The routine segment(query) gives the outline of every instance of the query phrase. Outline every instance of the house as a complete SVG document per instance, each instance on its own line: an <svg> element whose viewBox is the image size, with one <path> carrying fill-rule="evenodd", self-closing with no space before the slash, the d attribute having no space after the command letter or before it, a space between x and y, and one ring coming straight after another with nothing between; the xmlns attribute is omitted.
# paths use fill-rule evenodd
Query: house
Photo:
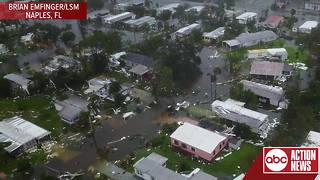
<svg viewBox="0 0 320 180"><path fill-rule="evenodd" d="M13 90L18 91L22 90L22 91L27 93L28 94L29 94L29 90L27 89L33 85L33 82L29 79L20 74L11 73L4 76L3 78L9 81L10 82L13 89Z"/></svg>
<svg viewBox="0 0 320 180"><path fill-rule="evenodd" d="M223 37L225 31L225 27L220 27L210 32L204 32L203 35L203 39L207 41L216 41L221 37Z"/></svg>
<svg viewBox="0 0 320 180"><path fill-rule="evenodd" d="M142 65L148 67L148 68L152 68L155 64L155 62L152 58L141 54L130 52L128 52L123 58L123 60L128 68L130 69L138 65Z"/></svg>
<svg viewBox="0 0 320 180"><path fill-rule="evenodd" d="M170 137L171 139L171 147L178 148L189 153L198 158L199 157L208 161L212 161L216 157L219 152L223 150L228 143L228 138L225 136L216 132L213 132L195 125L189 123L185 123L177 128Z"/></svg>
<svg viewBox="0 0 320 180"><path fill-rule="evenodd" d="M197 23L193 23L193 24L187 26L180 29L175 32L175 36L179 38L181 38L191 35L192 32L198 30L202 29L201 28L201 25Z"/></svg>
<svg viewBox="0 0 320 180"><path fill-rule="evenodd" d="M20 40L25 46L29 46L33 44L33 41L35 37L35 34L33 33L27 33L26 35L22 36L21 36Z"/></svg>
<svg viewBox="0 0 320 180"><path fill-rule="evenodd" d="M164 12L165 11L170 11L172 14L176 12L176 10L180 5L180 3L170 3L172 4L168 4L158 8L157 11L157 15L158 15Z"/></svg>
<svg viewBox="0 0 320 180"><path fill-rule="evenodd" d="M248 50L248 59L262 60L267 59L277 60L278 59L282 61L286 60L288 57L288 53L285 48L272 48L270 49L262 49Z"/></svg>
<svg viewBox="0 0 320 180"><path fill-rule="evenodd" d="M143 0L132 0L128 1L116 1L121 3L116 4L114 8L117 11L125 11L131 6L144 6L144 2L146 1Z"/></svg>
<svg viewBox="0 0 320 180"><path fill-rule="evenodd" d="M243 33L241 34L237 37L235 39L224 41L223 42L226 47L227 48L231 50L234 49L242 47L247 47L251 46L256 45L263 42L269 42L277 39L279 37L273 31L267 30L266 31L262 31L253 33Z"/></svg>
<svg viewBox="0 0 320 180"><path fill-rule="evenodd" d="M38 145L48 140L50 140L50 132L30 122L19 117L15 116L15 117L10 118L0 121L0 142L10 142L11 144L4 148L9 154L13 156L17 156Z"/></svg>
<svg viewBox="0 0 320 180"><path fill-rule="evenodd" d="M243 106L245 105L240 102L241 103L237 103L237 101L228 99L229 100L223 101L217 100L212 103L212 111L222 118L238 123L240 123L245 124L251 128L251 131L257 133L261 135L264 134L267 129L268 117L268 115L255 111L248 109Z"/></svg>
<svg viewBox="0 0 320 180"><path fill-rule="evenodd" d="M3 44L0 44L0 55L3 55L8 53L9 51L7 47Z"/></svg>
<svg viewBox="0 0 320 180"><path fill-rule="evenodd" d="M277 28L280 24L281 23L284 21L284 17L282 16L272 15L274 16L270 16L265 20L264 25L265 27L273 29Z"/></svg>
<svg viewBox="0 0 320 180"><path fill-rule="evenodd" d="M89 102L77 96L71 96L66 99L61 101L57 100L55 102L55 107L58 112L59 116L60 116L61 120L69 124L73 124L77 122L79 119L81 113L83 112L87 112L88 110L88 108Z"/></svg>
<svg viewBox="0 0 320 180"><path fill-rule="evenodd" d="M257 13L251 12L246 12L236 17L236 19L239 23L240 24L247 24L247 23L252 21L256 22L257 20Z"/></svg>
<svg viewBox="0 0 320 180"><path fill-rule="evenodd" d="M242 80L241 82L243 85L244 90L249 90L259 97L259 100L265 102L269 103L274 106L279 106L279 103L283 100L285 93L282 87L274 86L270 86L263 84L258 83L246 80Z"/></svg>
<svg viewBox="0 0 320 180"><path fill-rule="evenodd" d="M198 14L202 13L200 12L206 7L202 6L195 6L191 7L185 10L185 12L194 12Z"/></svg>
<svg viewBox="0 0 320 180"><path fill-rule="evenodd" d="M156 28L157 22L155 18L150 16L143 16L143 17L136 19L132 19L124 22L124 24L128 25L130 28L137 29L143 28L146 24L147 25L149 26L151 30L155 30Z"/></svg>
<svg viewBox="0 0 320 180"><path fill-rule="evenodd" d="M304 8L307 10L316 11L320 11L320 0L305 0L304 3Z"/></svg>
<svg viewBox="0 0 320 180"><path fill-rule="evenodd" d="M147 180L217 180L217 178L206 173L205 173L198 168L197 168L190 173L188 174L180 174L170 169L166 168L166 163L168 159L156 153L152 153L146 157L142 158L139 160L133 165L134 169L135 175L142 179Z"/></svg>
<svg viewBox="0 0 320 180"><path fill-rule="evenodd" d="M143 65L137 65L135 66L129 70L130 74L137 79L141 81L148 80L150 80L152 77L151 69Z"/></svg>
<svg viewBox="0 0 320 180"><path fill-rule="evenodd" d="M66 56L62 55L58 55L52 58L54 59L50 61L43 69L44 73L47 74L51 74L58 71L58 70L62 69L74 72L78 72L82 70L82 66L80 62L76 60L71 57Z"/></svg>
<svg viewBox="0 0 320 180"><path fill-rule="evenodd" d="M298 32L303 33L311 33L312 29L316 28L317 26L318 28L318 21L306 21L306 22L302 24L302 25L298 27Z"/></svg>
<svg viewBox="0 0 320 180"><path fill-rule="evenodd" d="M305 147L320 147L320 133L315 131L309 131L309 132L306 139L305 144L304 142L302 146Z"/></svg>
<svg viewBox="0 0 320 180"><path fill-rule="evenodd" d="M87 94L91 93L95 93L99 91L101 89L110 84L111 84L112 81L110 79L103 77L95 77L97 78L93 78L88 81L88 89L86 89L84 93Z"/></svg>
<svg viewBox="0 0 320 180"><path fill-rule="evenodd" d="M278 79L284 76L290 76L291 74L292 69L288 67L289 65L282 63L277 62L261 61L254 61L251 66L250 75L255 78L260 78L274 80Z"/></svg>
<svg viewBox="0 0 320 180"><path fill-rule="evenodd" d="M130 12L123 12L123 13L115 15L114 15L107 17L104 18L104 22L107 24L111 24L109 25L114 24L120 22L122 22L126 20L133 19L135 18L135 14Z"/></svg>

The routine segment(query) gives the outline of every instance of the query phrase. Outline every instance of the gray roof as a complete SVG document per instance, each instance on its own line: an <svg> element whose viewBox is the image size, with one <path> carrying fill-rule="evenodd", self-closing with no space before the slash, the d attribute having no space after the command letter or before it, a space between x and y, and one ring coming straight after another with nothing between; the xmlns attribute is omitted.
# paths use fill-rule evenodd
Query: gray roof
<svg viewBox="0 0 320 180"><path fill-rule="evenodd" d="M208 174L205 173L198 169L197 169L187 176L182 175L178 173L163 166L162 167L163 162L166 162L167 158L155 153L151 154L145 158L143 158L138 161L134 164L134 168L137 169L145 174L147 174L158 180L217 180L217 178Z"/></svg>
<svg viewBox="0 0 320 180"><path fill-rule="evenodd" d="M267 39L273 38L277 38L278 36L273 31L267 30L266 31L262 31L254 33L245 33L241 34L237 37L235 38L242 44L244 44L250 42L258 42L263 41L263 42Z"/></svg>
<svg viewBox="0 0 320 180"><path fill-rule="evenodd" d="M220 27L210 32L204 33L203 36L209 38L215 39L221 37L219 36L223 36L225 31L225 27Z"/></svg>
<svg viewBox="0 0 320 180"><path fill-rule="evenodd" d="M284 69L284 65L285 64L276 62L262 61L254 61L251 66L250 74L254 75L258 75L275 76L281 76Z"/></svg>
<svg viewBox="0 0 320 180"><path fill-rule="evenodd" d="M3 78L13 82L21 86L26 88L27 87L28 87L31 82L32 81L19 74L17 74L11 73L13 74L8 74L3 77Z"/></svg>
<svg viewBox="0 0 320 180"><path fill-rule="evenodd" d="M71 96L67 99L62 101L56 101L55 106L56 108L59 112L59 116L63 119L69 122L69 123L73 123L73 120L79 116L81 112L85 112L88 111L88 106L89 102L77 96Z"/></svg>
<svg viewBox="0 0 320 180"><path fill-rule="evenodd" d="M150 71L149 68L143 65L138 64L140 65L135 66L131 69L128 71L130 72L137 75L141 75L140 76L145 74Z"/></svg>
<svg viewBox="0 0 320 180"><path fill-rule="evenodd" d="M255 94L259 96L271 99L276 99L274 100L280 101L281 99L284 95L284 90L280 87L273 86L269 86L267 85L254 82L245 80L244 80L242 81L241 81L244 86L244 90L245 89L252 91Z"/></svg>
<svg viewBox="0 0 320 180"><path fill-rule="evenodd" d="M152 67L155 63L155 61L150 57L140 54L136 53L128 52L126 56L125 61L129 61L137 64L143 65L147 67Z"/></svg>
<svg viewBox="0 0 320 180"><path fill-rule="evenodd" d="M11 118L0 121L0 142L12 142L10 143L12 144L5 148L6 151L10 153L11 152L23 145L31 141L35 140L39 140L44 137L50 134L50 132L32 123L21 118L16 116Z"/></svg>

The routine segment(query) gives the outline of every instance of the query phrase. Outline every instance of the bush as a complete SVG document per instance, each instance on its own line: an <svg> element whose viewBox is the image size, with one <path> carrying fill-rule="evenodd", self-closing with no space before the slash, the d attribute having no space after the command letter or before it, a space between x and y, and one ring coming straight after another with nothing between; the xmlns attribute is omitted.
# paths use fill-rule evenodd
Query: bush
<svg viewBox="0 0 320 180"><path fill-rule="evenodd" d="M176 123L172 123L174 124L163 124L161 128L162 135L163 134L171 134L180 126Z"/></svg>

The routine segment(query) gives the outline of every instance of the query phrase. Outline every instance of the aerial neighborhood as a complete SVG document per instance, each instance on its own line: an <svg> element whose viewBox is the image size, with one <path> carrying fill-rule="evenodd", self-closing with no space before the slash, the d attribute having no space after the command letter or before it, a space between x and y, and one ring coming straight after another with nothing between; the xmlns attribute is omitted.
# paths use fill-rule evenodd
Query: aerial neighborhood
<svg viewBox="0 0 320 180"><path fill-rule="evenodd" d="M320 61L320 29L319 24L320 0L251 0L166 0L88 0L87 20L36 21L30 20L0 21L0 179L74 179L187 180L254 179L246 174L264 147L320 147L320 141Z"/></svg>

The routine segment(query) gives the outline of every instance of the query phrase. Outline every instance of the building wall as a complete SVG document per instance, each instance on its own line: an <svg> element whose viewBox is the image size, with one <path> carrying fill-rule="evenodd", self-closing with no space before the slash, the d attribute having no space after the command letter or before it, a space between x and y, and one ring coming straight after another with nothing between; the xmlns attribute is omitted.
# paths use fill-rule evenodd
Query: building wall
<svg viewBox="0 0 320 180"><path fill-rule="evenodd" d="M218 145L212 153L208 153L204 151L192 146L180 141L173 138L171 138L171 143L172 147L175 147L187 152L198 158L199 157L208 161L212 161L221 150L224 149L227 144L228 140L227 138ZM183 148L183 143L186 146L184 147ZM194 148L194 151L191 149Z"/></svg>

